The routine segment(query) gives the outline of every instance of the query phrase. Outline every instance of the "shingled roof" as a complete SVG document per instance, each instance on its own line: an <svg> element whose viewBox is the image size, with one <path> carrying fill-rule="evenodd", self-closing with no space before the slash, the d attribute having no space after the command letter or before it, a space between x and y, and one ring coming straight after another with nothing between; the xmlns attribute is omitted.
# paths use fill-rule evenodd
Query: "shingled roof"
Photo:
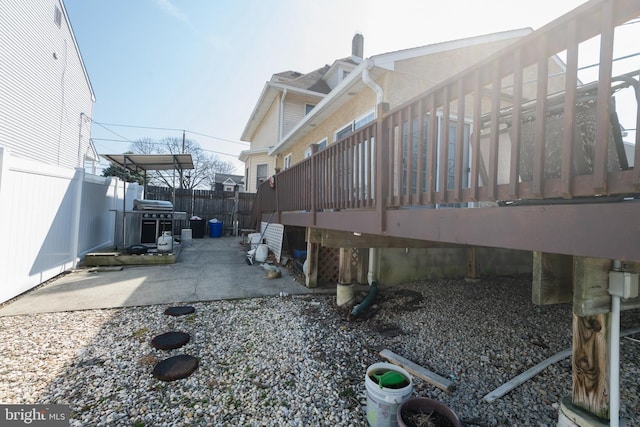
<svg viewBox="0 0 640 427"><path fill-rule="evenodd" d="M305 74L294 71L286 71L279 73L273 75L271 82L283 83L289 86L325 94L329 93L331 89L323 79L330 66L326 65L309 73Z"/></svg>

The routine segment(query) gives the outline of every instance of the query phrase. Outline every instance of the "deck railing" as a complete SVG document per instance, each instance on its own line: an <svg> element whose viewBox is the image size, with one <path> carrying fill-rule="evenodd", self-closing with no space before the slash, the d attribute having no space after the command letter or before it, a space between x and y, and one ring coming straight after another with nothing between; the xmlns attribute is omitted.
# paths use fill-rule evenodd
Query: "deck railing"
<svg viewBox="0 0 640 427"><path fill-rule="evenodd" d="M640 15L640 3L636 0L592 0L486 59L389 112L380 112L376 121L277 175L273 184L264 183L258 190L258 212L318 211L360 209L384 209L412 206L440 207L471 206L528 200L569 199L633 194L640 191L640 168L631 168L625 152L616 113L622 108L635 110L635 130L640 122L638 72L630 72L617 78L612 76L614 57L614 36L618 27ZM594 83L583 85L578 78L579 60L585 45L599 39L598 77ZM616 106L612 95L621 90L635 91L632 105ZM635 150L634 163L640 166L640 150ZM640 134L636 131L635 144L639 146Z"/></svg>

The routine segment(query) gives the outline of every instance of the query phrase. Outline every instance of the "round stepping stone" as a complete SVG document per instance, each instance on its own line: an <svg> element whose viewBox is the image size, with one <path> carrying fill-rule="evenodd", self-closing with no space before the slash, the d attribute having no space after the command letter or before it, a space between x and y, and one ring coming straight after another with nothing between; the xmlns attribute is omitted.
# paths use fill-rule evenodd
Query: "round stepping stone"
<svg viewBox="0 0 640 427"><path fill-rule="evenodd" d="M176 349L188 343L190 339L190 335L186 333L182 332L168 332L157 336L152 339L151 344L154 348L164 350Z"/></svg>
<svg viewBox="0 0 640 427"><path fill-rule="evenodd" d="M164 313L166 315L176 316L180 316L193 313L195 312L195 308L192 306L173 306L175 307L170 307L165 310Z"/></svg>
<svg viewBox="0 0 640 427"><path fill-rule="evenodd" d="M173 381L187 377L196 370L199 364L199 360L193 356L187 355L177 355L163 360L156 364L151 374L156 378L163 381Z"/></svg>

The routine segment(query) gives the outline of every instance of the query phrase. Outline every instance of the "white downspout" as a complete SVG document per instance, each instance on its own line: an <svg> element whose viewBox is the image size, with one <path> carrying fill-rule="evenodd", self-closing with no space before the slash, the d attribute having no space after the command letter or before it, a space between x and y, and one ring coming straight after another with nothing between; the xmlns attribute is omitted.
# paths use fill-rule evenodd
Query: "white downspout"
<svg viewBox="0 0 640 427"><path fill-rule="evenodd" d="M280 101L280 107L279 120L280 118L279 128L278 143L281 142L284 135L284 104L286 96L287 96L288 90L285 88L283 91Z"/></svg>
<svg viewBox="0 0 640 427"><path fill-rule="evenodd" d="M610 426L617 427L620 425L619 413L620 407L619 377L620 367L620 298L635 298L638 296L639 280L639 273L625 272L623 268L623 264L621 260L614 260L612 269L609 273L609 292L611 299L610 331L609 340L610 361L609 370L609 393L610 403L609 412Z"/></svg>
<svg viewBox="0 0 640 427"><path fill-rule="evenodd" d="M376 104L374 108L376 112L376 119L377 117L377 110L379 105L384 102L384 90L369 76L369 70L375 65L371 59L367 59L365 68L363 69L361 77L363 82L375 92L376 96ZM371 286L376 279L375 275L377 270L378 256L378 248L369 248L369 265L367 279L369 285Z"/></svg>
<svg viewBox="0 0 640 427"><path fill-rule="evenodd" d="M381 104L384 100L384 92L382 88L371 78L369 74L369 70L373 68L374 64L371 59L366 59L366 66L362 72L362 81L375 92L376 96L376 107Z"/></svg>
<svg viewBox="0 0 640 427"><path fill-rule="evenodd" d="M612 288L610 278L609 291L611 298L610 337L609 340L610 361L609 372L610 411L609 416L611 427L619 427L619 404L620 406L619 385L620 355L619 356L620 336L620 295L618 291ZM622 272L622 262L619 260L613 260L613 272Z"/></svg>
<svg viewBox="0 0 640 427"><path fill-rule="evenodd" d="M376 281L376 276L375 278L377 264L377 260L378 252L377 248L369 248L369 258L367 280L370 287L372 282Z"/></svg>

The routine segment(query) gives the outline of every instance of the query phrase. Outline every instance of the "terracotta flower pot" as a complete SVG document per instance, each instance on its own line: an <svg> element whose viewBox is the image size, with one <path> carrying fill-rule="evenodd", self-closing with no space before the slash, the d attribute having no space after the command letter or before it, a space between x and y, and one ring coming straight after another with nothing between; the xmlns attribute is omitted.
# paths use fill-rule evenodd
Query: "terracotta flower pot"
<svg viewBox="0 0 640 427"><path fill-rule="evenodd" d="M408 399L399 405L397 411L397 422L399 427L407 427L429 425L436 427L446 426L463 427L463 424L456 414L447 406L439 401L423 397L415 397ZM433 424L423 423L425 424L416 423L415 420L424 421L428 417Z"/></svg>

